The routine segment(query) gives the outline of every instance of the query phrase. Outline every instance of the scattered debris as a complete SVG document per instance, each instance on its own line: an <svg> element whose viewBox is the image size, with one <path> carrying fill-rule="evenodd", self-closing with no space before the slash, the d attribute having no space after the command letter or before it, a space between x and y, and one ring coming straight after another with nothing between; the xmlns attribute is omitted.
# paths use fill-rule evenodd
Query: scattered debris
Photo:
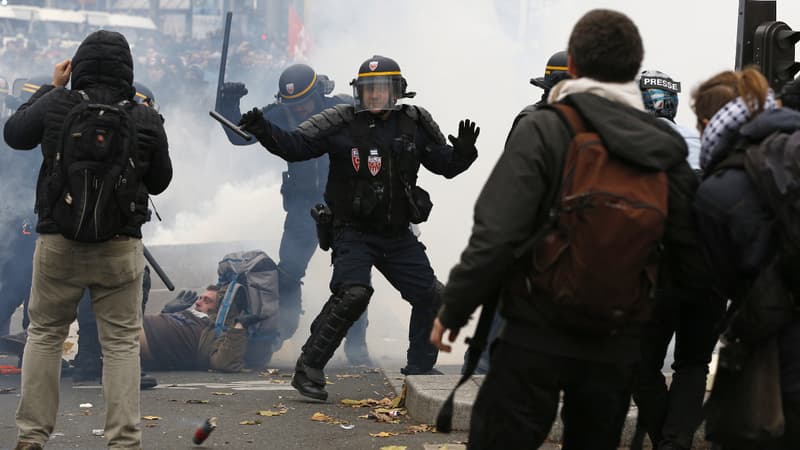
<svg viewBox="0 0 800 450"><path fill-rule="evenodd" d="M368 434L372 437L379 437L383 438L387 437L391 437L399 435L399 433L391 432L387 432L383 431L385 432L374 433L370 433Z"/></svg>
<svg viewBox="0 0 800 450"><path fill-rule="evenodd" d="M407 392L407 388L405 382L402 387L400 395L395 397L392 402L391 405L392 408L401 408L405 407L405 401Z"/></svg>
<svg viewBox="0 0 800 450"><path fill-rule="evenodd" d="M340 428L344 429L345 430L352 430L355 426L356 425L350 424L340 424Z"/></svg>
<svg viewBox="0 0 800 450"><path fill-rule="evenodd" d="M407 432L410 434L414 434L424 432L436 432L436 428L434 426L427 424L421 424L419 425L412 425L407 427Z"/></svg>
<svg viewBox="0 0 800 450"><path fill-rule="evenodd" d="M362 378L362 375L358 374L337 374L336 377L338 379L343 379L358 378Z"/></svg>
<svg viewBox="0 0 800 450"><path fill-rule="evenodd" d="M241 425L260 425L262 422L259 420L245 420L238 423Z"/></svg>
<svg viewBox="0 0 800 450"><path fill-rule="evenodd" d="M381 447L380 450L405 450L408 448L405 446L384 446L386 447Z"/></svg>
<svg viewBox="0 0 800 450"><path fill-rule="evenodd" d="M377 407L375 406L391 407L393 402L388 397L384 397L384 398L380 400L376 400L371 398L359 400L345 399L341 400L341 404L355 408L364 407Z"/></svg>
<svg viewBox="0 0 800 450"><path fill-rule="evenodd" d="M283 409L275 410L262 410L257 412L257 415L271 417L284 415L289 410L286 408L281 408Z"/></svg>
<svg viewBox="0 0 800 450"><path fill-rule="evenodd" d="M312 421L316 421L334 425L349 424L348 421L339 420L320 412L316 412L318 413L313 414L311 418Z"/></svg>
<svg viewBox="0 0 800 450"><path fill-rule="evenodd" d="M145 420L153 421L156 420L161 420L161 417L159 416L149 415L147 416L143 416L142 419Z"/></svg>
<svg viewBox="0 0 800 450"><path fill-rule="evenodd" d="M92 431L92 435L97 436L104 436L104 429L93 429Z"/></svg>
<svg viewBox="0 0 800 450"><path fill-rule="evenodd" d="M237 394L237 392L212 392L212 395L221 396L232 396Z"/></svg>
<svg viewBox="0 0 800 450"><path fill-rule="evenodd" d="M210 402L207 400L202 400L190 399L185 401L188 404L207 404Z"/></svg>
<svg viewBox="0 0 800 450"><path fill-rule="evenodd" d="M93 406L93 404L91 403L82 403L78 406L81 408L92 408Z"/></svg>

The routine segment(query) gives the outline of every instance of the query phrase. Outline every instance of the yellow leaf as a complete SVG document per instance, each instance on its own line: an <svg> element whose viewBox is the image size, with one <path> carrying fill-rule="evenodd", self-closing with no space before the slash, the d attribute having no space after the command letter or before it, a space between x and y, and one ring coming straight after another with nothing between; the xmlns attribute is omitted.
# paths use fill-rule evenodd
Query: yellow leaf
<svg viewBox="0 0 800 450"><path fill-rule="evenodd" d="M381 447L380 450L405 450L408 448L405 446L383 446L385 447Z"/></svg>
<svg viewBox="0 0 800 450"><path fill-rule="evenodd" d="M245 420L238 423L241 425L260 425L262 422L259 420Z"/></svg>
<svg viewBox="0 0 800 450"><path fill-rule="evenodd" d="M311 420L316 421L327 421L332 420L332 418L320 412L319 412L312 414Z"/></svg>
<svg viewBox="0 0 800 450"><path fill-rule="evenodd" d="M284 414L288 411L284 409L285 410L274 411L270 410L266 410L258 411L257 415L262 416L266 416L268 417L279 416Z"/></svg>
<svg viewBox="0 0 800 450"><path fill-rule="evenodd" d="M410 433L431 432L434 431L434 427L430 425L426 424L422 424L418 425L412 425L407 427L407 431Z"/></svg>
<svg viewBox="0 0 800 450"><path fill-rule="evenodd" d="M235 392L212 392L212 395L223 396L232 396L238 394Z"/></svg>
<svg viewBox="0 0 800 450"><path fill-rule="evenodd" d="M401 394L393 399L390 406L393 408L398 408L403 407L405 406L406 390L406 386L404 383L401 392Z"/></svg>
<svg viewBox="0 0 800 450"><path fill-rule="evenodd" d="M336 378L339 379L359 378L363 377L359 374L338 374L337 373Z"/></svg>
<svg viewBox="0 0 800 450"><path fill-rule="evenodd" d="M396 436L400 433L386 432L380 432L378 433L370 433L368 434L372 437L380 437L382 438Z"/></svg>
<svg viewBox="0 0 800 450"><path fill-rule="evenodd" d="M147 420L159 420L162 418L158 416L143 416L142 419Z"/></svg>

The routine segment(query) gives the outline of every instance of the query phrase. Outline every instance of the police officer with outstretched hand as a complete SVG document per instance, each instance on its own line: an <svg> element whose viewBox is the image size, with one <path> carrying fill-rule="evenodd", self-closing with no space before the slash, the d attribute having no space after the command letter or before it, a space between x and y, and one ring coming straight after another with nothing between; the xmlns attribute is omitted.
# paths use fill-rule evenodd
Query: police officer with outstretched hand
<svg viewBox="0 0 800 450"><path fill-rule="evenodd" d="M373 292L370 273L374 265L412 306L408 359L404 374L431 373L439 352L427 341L439 304L440 283L436 279L423 246L410 230L409 224L426 221L432 206L429 194L416 183L420 164L434 173L451 178L466 170L477 157L476 141L480 129L468 119L460 123L458 137L449 136L452 146L447 142L428 112L423 107L402 104L402 99L413 97L396 61L386 57L373 55L360 66L357 78L351 82L354 92L354 105L338 105L312 117L293 132L287 132L267 121L258 109L245 113L239 124L272 153L288 161L304 161L328 154L331 164L324 198L332 213L332 260L334 269L330 285L332 294L312 324L311 333L297 362L292 384L302 395L326 401L324 368L352 324L366 309Z"/></svg>
<svg viewBox="0 0 800 450"><path fill-rule="evenodd" d="M283 176L281 191L286 218L279 250L280 334L271 347L261 345L263 356L248 354L248 365L258 367L262 365L258 359L265 363L269 361L269 355L295 334L302 313L301 282L305 275L307 266L317 247L316 226L309 213L310 208L322 202L329 167L327 155L310 160L289 162ZM298 63L287 67L279 77L276 101L261 109L264 118L284 130L292 130L313 115L333 106L343 104L352 104L353 99L348 95L330 95L334 88L334 81L305 64ZM345 343L345 352L349 362L358 365L371 365L366 343L367 318L365 314L348 333ZM229 82L224 85L220 112L233 123L241 120L240 100L249 92L244 84L237 82ZM257 141L246 141L227 128L222 127L233 145L249 145Z"/></svg>

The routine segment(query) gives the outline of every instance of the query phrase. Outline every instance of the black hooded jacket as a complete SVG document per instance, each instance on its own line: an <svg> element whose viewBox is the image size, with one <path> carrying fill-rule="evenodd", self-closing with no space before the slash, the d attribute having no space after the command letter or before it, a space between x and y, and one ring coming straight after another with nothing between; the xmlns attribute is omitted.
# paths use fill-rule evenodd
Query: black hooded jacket
<svg viewBox="0 0 800 450"><path fill-rule="evenodd" d="M124 100L132 100L135 93L133 86L133 63L129 46L123 35L115 32L101 30L91 34L81 43L72 61L71 90L51 85L44 85L9 118L4 128L4 139L10 147L20 150L31 150L40 145L44 157L37 184L37 206L42 194L44 176L51 172L55 156L61 145L62 125L70 110L82 100L78 90L84 91L93 103L114 104ZM148 193L154 195L163 192L172 180L172 169L162 117L154 109L139 104L129 111L136 128L141 176ZM44 213L42 208L37 208L39 214L37 228L38 233L55 233L60 231L53 218ZM141 238L140 223L119 232Z"/></svg>
<svg viewBox="0 0 800 450"><path fill-rule="evenodd" d="M517 259L515 252L535 234L550 207L551 189L560 180L568 147L572 137L569 129L556 112L550 109L527 108L516 120L507 140L504 151L484 187L475 205L472 235L459 263L453 268L443 294L443 305L438 318L446 328L455 329L463 327L478 306L493 298L502 297L501 313L508 321L502 337L541 352L592 361L631 361L640 355L638 327L626 334L604 337L574 334L549 321L542 305L527 295L514 294L508 288L515 271L524 270L524 262ZM642 111L587 93L569 95L565 101L578 110L591 127L598 132L610 153L635 165L667 172L669 183L669 204L663 240L664 248L659 284L671 283L686 289L705 289L708 270L699 245L691 211L692 198L697 185L697 178L686 161L687 153L685 141L666 124Z"/></svg>

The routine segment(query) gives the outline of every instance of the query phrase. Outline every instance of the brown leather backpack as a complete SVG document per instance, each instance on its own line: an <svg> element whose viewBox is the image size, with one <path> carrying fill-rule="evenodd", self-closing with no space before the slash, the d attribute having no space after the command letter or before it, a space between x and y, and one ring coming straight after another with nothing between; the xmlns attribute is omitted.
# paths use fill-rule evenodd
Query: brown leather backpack
<svg viewBox="0 0 800 450"><path fill-rule="evenodd" d="M533 248L531 269L528 274L528 288L536 301L544 301L556 321L573 330L594 334L614 334L627 325L644 320L649 310L648 304L656 281L658 252L668 208L668 182L666 173L634 165L610 154L598 134L590 129L575 109L564 104L552 104L554 108L572 129L573 135L567 154L559 193L551 210L549 224Z"/></svg>

